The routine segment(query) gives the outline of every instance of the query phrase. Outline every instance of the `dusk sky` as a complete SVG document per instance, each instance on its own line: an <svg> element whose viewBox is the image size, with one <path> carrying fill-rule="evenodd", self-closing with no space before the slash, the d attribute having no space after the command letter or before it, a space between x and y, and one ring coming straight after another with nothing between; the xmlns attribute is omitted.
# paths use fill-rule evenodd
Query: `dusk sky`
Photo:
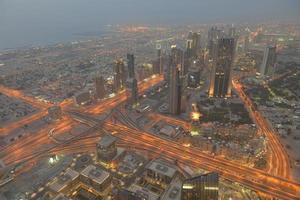
<svg viewBox="0 0 300 200"><path fill-rule="evenodd" d="M243 0L182 0L183 1L172 0L87 0L0 0L0 48L4 48L39 43L39 41L47 42L56 41L62 41L68 39L71 35L99 30L101 26L108 24L179 24L221 22L231 23L244 22L258 22L274 20L300 19L300 0L253 0L249 1Z"/></svg>

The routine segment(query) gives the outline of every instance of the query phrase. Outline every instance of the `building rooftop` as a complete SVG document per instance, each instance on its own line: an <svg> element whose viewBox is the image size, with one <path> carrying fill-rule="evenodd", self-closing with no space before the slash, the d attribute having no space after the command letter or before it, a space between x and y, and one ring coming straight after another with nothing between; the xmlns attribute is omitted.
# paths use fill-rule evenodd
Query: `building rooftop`
<svg viewBox="0 0 300 200"><path fill-rule="evenodd" d="M71 200L71 199L67 197L63 194L59 194L52 200Z"/></svg>
<svg viewBox="0 0 300 200"><path fill-rule="evenodd" d="M147 166L147 169L151 170L163 175L167 176L171 178L175 175L176 171L177 171L175 167L172 167L165 162L161 160L158 159L153 161Z"/></svg>
<svg viewBox="0 0 300 200"><path fill-rule="evenodd" d="M117 138L111 135L108 134L104 136L99 140L98 145L102 147L102 148L106 148L108 147L117 141Z"/></svg>
<svg viewBox="0 0 300 200"><path fill-rule="evenodd" d="M55 178L50 184L49 187L50 189L56 192L60 192L61 191L66 187L73 181L78 178L79 174L79 173L69 168L68 168L64 174L60 176Z"/></svg>
<svg viewBox="0 0 300 200"><path fill-rule="evenodd" d="M181 192L182 180L178 177L174 179L171 183L169 187L166 191L162 197L162 200L180 200L181 198Z"/></svg>
<svg viewBox="0 0 300 200"><path fill-rule="evenodd" d="M89 178L93 180L93 181L99 183L97 184L102 184L105 180L109 178L110 174L109 173L105 171L100 168L93 165L90 165L86 167L81 173L81 175Z"/></svg>
<svg viewBox="0 0 300 200"><path fill-rule="evenodd" d="M131 185L128 189L129 191L134 192L137 196L145 198L147 200L158 200L159 198L159 194L157 194L149 190L138 185L132 184L134 185Z"/></svg>

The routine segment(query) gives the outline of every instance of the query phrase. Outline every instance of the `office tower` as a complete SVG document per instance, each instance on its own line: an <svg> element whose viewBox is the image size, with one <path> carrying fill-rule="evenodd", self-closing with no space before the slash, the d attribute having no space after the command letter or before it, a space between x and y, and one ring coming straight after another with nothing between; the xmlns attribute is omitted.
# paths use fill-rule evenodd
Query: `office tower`
<svg viewBox="0 0 300 200"><path fill-rule="evenodd" d="M209 173L207 174L206 174L191 178L184 181L182 185L182 189L181 200L218 200L219 180L219 175L216 173Z"/></svg>
<svg viewBox="0 0 300 200"><path fill-rule="evenodd" d="M198 54L201 48L200 43L201 37L200 33L193 32L195 33L192 34L192 44L193 56L196 57L197 57Z"/></svg>
<svg viewBox="0 0 300 200"><path fill-rule="evenodd" d="M218 40L218 44L217 46L216 53L213 64L213 68L211 76L209 94L210 97L230 97L231 95L231 74L234 57L235 45L235 43L233 38L222 38Z"/></svg>
<svg viewBox="0 0 300 200"><path fill-rule="evenodd" d="M138 92L137 81L135 77L133 80L132 78L131 87L131 96L130 101L132 105L133 105L137 104L138 100Z"/></svg>
<svg viewBox="0 0 300 200"><path fill-rule="evenodd" d="M193 57L192 56L193 40L193 32L190 31L187 37L186 44L186 56L189 58Z"/></svg>
<svg viewBox="0 0 300 200"><path fill-rule="evenodd" d="M191 66L188 71L187 82L187 86L190 88L197 88L199 86L200 82L200 67L195 59L192 63L194 63Z"/></svg>
<svg viewBox="0 0 300 200"><path fill-rule="evenodd" d="M134 55L132 54L127 54L128 64L128 73L127 86L127 90L129 93L130 94L129 101L131 105L135 105L137 103L138 99L138 94L137 79L135 78L134 61Z"/></svg>
<svg viewBox="0 0 300 200"><path fill-rule="evenodd" d="M131 78L133 79L129 79L128 82L129 87L128 89L131 95L129 100L131 105L133 105L137 104L138 100L138 94L137 79L135 78Z"/></svg>
<svg viewBox="0 0 300 200"><path fill-rule="evenodd" d="M221 30L217 29L217 27L212 27L208 32L208 40L207 47L209 54L209 59L213 59L215 56L217 44L218 39L221 38L222 34Z"/></svg>
<svg viewBox="0 0 300 200"><path fill-rule="evenodd" d="M272 75L274 71L275 67L276 59L276 46L269 46L265 48L264 55L262 63L260 69L260 74L263 75Z"/></svg>
<svg viewBox="0 0 300 200"><path fill-rule="evenodd" d="M229 27L228 33L228 37L235 38L236 36L236 28L232 25L233 26Z"/></svg>
<svg viewBox="0 0 300 200"><path fill-rule="evenodd" d="M174 66L178 68L180 72L180 75L185 75L187 72L186 66L184 64L185 58L184 51L176 46L177 45L172 45L171 47L171 51L170 66L172 69L172 66ZM169 70L171 71L173 70Z"/></svg>
<svg viewBox="0 0 300 200"><path fill-rule="evenodd" d="M98 76L98 74L95 79L95 95L96 99L100 99L104 98L105 94L105 88L104 83L105 85L104 78L102 76Z"/></svg>
<svg viewBox="0 0 300 200"><path fill-rule="evenodd" d="M114 64L114 91L117 92L124 88L125 86L126 79L126 75L125 66L123 60L116 60Z"/></svg>
<svg viewBox="0 0 300 200"><path fill-rule="evenodd" d="M128 76L129 80L131 78L135 78L134 59L134 55L132 54L127 54L127 58L128 72Z"/></svg>
<svg viewBox="0 0 300 200"><path fill-rule="evenodd" d="M198 57L198 54L201 48L200 43L201 37L199 33L193 32L189 32L186 44L186 57L189 59L194 59Z"/></svg>
<svg viewBox="0 0 300 200"><path fill-rule="evenodd" d="M249 39L249 35L247 35L246 37L245 35L244 42L244 53L247 53L249 50L249 44L250 46L249 42L250 44Z"/></svg>
<svg viewBox="0 0 300 200"><path fill-rule="evenodd" d="M163 72L163 65L162 56L162 52L161 45L157 45L156 47L157 51L157 58L156 65L154 67L154 74L162 74Z"/></svg>
<svg viewBox="0 0 300 200"><path fill-rule="evenodd" d="M180 73L179 66L174 63L175 61L173 63L173 59L171 59L170 71L171 71L170 75L169 94L169 110L171 114L175 114L176 115L180 114L181 108L181 90L180 77Z"/></svg>

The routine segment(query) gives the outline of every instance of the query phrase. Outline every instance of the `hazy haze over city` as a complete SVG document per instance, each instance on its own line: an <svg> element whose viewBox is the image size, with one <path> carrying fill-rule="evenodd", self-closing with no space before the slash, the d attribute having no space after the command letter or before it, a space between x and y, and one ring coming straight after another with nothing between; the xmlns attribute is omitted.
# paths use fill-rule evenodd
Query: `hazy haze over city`
<svg viewBox="0 0 300 200"><path fill-rule="evenodd" d="M28 46L42 45L59 42L75 40L79 34L93 33L99 35L104 25L111 24L174 24L193 23L226 22L232 23L243 22L257 22L293 19L294 20L299 19L300 15L300 1L296 0L253 0L249 1L237 0L212 0L208 1L200 0L186 0L182 1L166 0L91 0L87 1L79 0L0 0L0 49Z"/></svg>

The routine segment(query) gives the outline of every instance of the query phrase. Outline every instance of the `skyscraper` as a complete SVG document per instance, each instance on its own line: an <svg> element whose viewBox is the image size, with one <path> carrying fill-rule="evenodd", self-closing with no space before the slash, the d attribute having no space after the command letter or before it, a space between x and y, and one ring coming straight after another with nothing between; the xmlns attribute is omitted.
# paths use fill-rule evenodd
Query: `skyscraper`
<svg viewBox="0 0 300 200"><path fill-rule="evenodd" d="M176 46L177 45L172 45L171 48L170 66L170 67L175 66L179 69L180 73L180 75L185 75L187 73L187 69L185 69L184 61L185 59L184 51ZM170 71L172 71L171 69Z"/></svg>
<svg viewBox="0 0 300 200"><path fill-rule="evenodd" d="M235 43L233 38L222 38L218 40L218 42L216 52L216 53L213 60L213 66L210 83L209 96L212 97L230 97L231 95L231 74L233 62L234 61Z"/></svg>
<svg viewBox="0 0 300 200"><path fill-rule="evenodd" d="M272 75L274 71L276 60L276 46L267 46L264 52L264 55L262 63L260 69L260 74L263 75Z"/></svg>
<svg viewBox="0 0 300 200"><path fill-rule="evenodd" d="M117 92L125 87L126 78L126 74L125 67L123 60L119 59L120 60L116 60L114 64L114 91Z"/></svg>
<svg viewBox="0 0 300 200"><path fill-rule="evenodd" d="M127 90L129 91L130 95L129 101L131 105L133 105L137 104L138 100L138 94L137 79L135 78L130 78L132 79L128 79L127 82L128 86Z"/></svg>
<svg viewBox="0 0 300 200"><path fill-rule="evenodd" d="M170 113L178 115L181 111L181 94L180 67L182 67L180 59L180 55L178 58L178 52L177 50L173 48L170 60L170 74L169 93L169 107Z"/></svg>
<svg viewBox="0 0 300 200"><path fill-rule="evenodd" d="M249 39L249 35L246 35L244 39L244 53L247 53L249 50L249 44L250 46L249 42L250 44Z"/></svg>
<svg viewBox="0 0 300 200"><path fill-rule="evenodd" d="M104 98L105 94L105 88L104 83L105 85L104 78L101 76L97 75L95 78L95 95L96 99L100 99Z"/></svg>
<svg viewBox="0 0 300 200"><path fill-rule="evenodd" d="M157 45L156 47L157 53L157 58L156 63L153 70L154 74L162 74L163 72L163 65L162 52L161 45Z"/></svg>
<svg viewBox="0 0 300 200"><path fill-rule="evenodd" d="M134 61L134 55L132 54L127 54L128 71L127 88L128 92L130 93L130 97L129 100L131 105L135 105L137 103L138 99L138 94L137 79L135 78Z"/></svg>
<svg viewBox="0 0 300 200"><path fill-rule="evenodd" d="M127 58L128 72L128 76L129 80L131 78L135 78L135 74L134 63L134 55L132 54L127 54Z"/></svg>
<svg viewBox="0 0 300 200"><path fill-rule="evenodd" d="M207 47L209 54L209 58L212 59L215 57L216 50L217 44L218 39L221 38L222 34L221 30L220 30L216 27L211 27L211 28L208 32L208 38Z"/></svg>
<svg viewBox="0 0 300 200"><path fill-rule="evenodd" d="M229 27L228 33L228 37L235 38L236 36L236 29L233 25Z"/></svg>
<svg viewBox="0 0 300 200"><path fill-rule="evenodd" d="M189 32L186 45L187 49L186 51L186 55L188 59L193 59L197 58L199 52L201 48L200 43L201 37L199 33L195 32Z"/></svg>
<svg viewBox="0 0 300 200"><path fill-rule="evenodd" d="M182 189L181 200L218 200L219 181L219 177L217 173L209 173L207 174L206 174L191 178L184 181L182 185Z"/></svg>

